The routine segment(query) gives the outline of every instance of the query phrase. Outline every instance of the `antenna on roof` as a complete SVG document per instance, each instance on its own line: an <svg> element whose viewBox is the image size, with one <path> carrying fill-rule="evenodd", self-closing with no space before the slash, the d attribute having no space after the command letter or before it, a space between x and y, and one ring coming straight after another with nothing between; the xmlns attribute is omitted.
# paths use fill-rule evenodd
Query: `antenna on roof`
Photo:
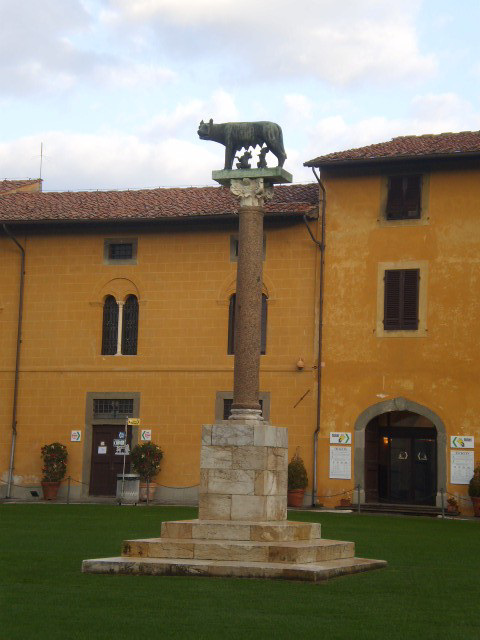
<svg viewBox="0 0 480 640"><path fill-rule="evenodd" d="M42 173L43 155L43 142L41 142L40 157L40 168L39 175L40 181L42 178Z"/></svg>

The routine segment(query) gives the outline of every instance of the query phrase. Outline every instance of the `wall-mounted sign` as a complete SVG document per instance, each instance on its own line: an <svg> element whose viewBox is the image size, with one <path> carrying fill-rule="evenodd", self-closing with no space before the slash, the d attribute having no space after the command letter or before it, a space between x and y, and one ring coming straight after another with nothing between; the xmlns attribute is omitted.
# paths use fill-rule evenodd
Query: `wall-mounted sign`
<svg viewBox="0 0 480 640"><path fill-rule="evenodd" d="M99 454L103 455L107 453L107 446L98 446L98 454Z"/></svg>
<svg viewBox="0 0 480 640"><path fill-rule="evenodd" d="M330 432L330 444L339 444L344 445L352 443L351 432Z"/></svg>
<svg viewBox="0 0 480 640"><path fill-rule="evenodd" d="M81 440L81 430L71 430L71 442L80 442Z"/></svg>
<svg viewBox="0 0 480 640"><path fill-rule="evenodd" d="M151 441L152 437L152 433L151 429L142 429L141 432L141 441L145 442L147 441Z"/></svg>
<svg viewBox="0 0 480 640"><path fill-rule="evenodd" d="M351 446L330 446L330 470L329 477L337 479L351 479Z"/></svg>
<svg viewBox="0 0 480 640"><path fill-rule="evenodd" d="M451 448L456 449L474 449L474 436L451 436Z"/></svg>
<svg viewBox="0 0 480 640"><path fill-rule="evenodd" d="M141 421L140 420L139 418L128 418L127 421L128 426L139 426Z"/></svg>
<svg viewBox="0 0 480 640"><path fill-rule="evenodd" d="M451 465L450 472L452 484L468 485L474 473L474 451L465 451L451 450Z"/></svg>

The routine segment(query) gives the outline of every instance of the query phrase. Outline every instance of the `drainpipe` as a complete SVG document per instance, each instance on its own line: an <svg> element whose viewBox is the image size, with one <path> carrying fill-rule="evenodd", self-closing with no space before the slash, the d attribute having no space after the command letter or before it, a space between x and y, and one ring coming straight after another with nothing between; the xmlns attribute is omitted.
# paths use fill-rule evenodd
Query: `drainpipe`
<svg viewBox="0 0 480 640"><path fill-rule="evenodd" d="M316 428L313 434L313 476L312 499L312 507L316 506L317 466L318 438L320 431L321 403L322 373L323 322L324 281L325 251L325 235L326 213L326 190L321 180L314 167L312 167L312 171L322 191L321 228L321 241L316 240L307 222L306 216L303 216L304 222L313 241L316 243L320 250L321 259L320 270L319 312L318 361L317 407L316 416Z"/></svg>
<svg viewBox="0 0 480 640"><path fill-rule="evenodd" d="M11 489L13 478L15 452L17 431L17 408L19 381L19 372L21 345L23 310L24 287L25 265L25 250L11 233L4 223L3 228L8 237L17 245L21 252L20 280L19 287L18 321L17 328L17 339L16 350L15 373L12 415L12 433L10 459L6 496L6 498L11 498Z"/></svg>

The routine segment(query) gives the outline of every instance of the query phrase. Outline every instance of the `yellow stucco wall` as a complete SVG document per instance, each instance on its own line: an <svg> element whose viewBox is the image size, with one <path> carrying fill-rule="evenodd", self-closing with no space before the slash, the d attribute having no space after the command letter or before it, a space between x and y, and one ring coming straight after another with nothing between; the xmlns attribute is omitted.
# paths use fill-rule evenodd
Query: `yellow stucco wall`
<svg viewBox="0 0 480 640"><path fill-rule="evenodd" d="M40 446L56 440L66 443L69 453L68 474L81 481L84 461L83 443L70 443L70 430L79 429L85 434L87 392L139 392L142 427L153 429L153 440L163 448L165 455L158 481L163 485L180 487L199 484L200 425L214 421L215 392L233 389L233 356L227 356L228 297L234 290L236 263L230 261L230 235L236 231L232 223L167 225L140 231L90 228L38 230L16 235L26 249L25 300L18 411L18 434L15 459L15 484L38 485L41 473ZM290 427L291 454L298 445L311 471L311 435L314 429L316 392L315 369L316 337L315 324L317 249L301 222L267 224L264 287L269 297L267 343L267 355L261 357L261 391L271 392L271 423ZM0 370L2 394L0 400L1 439L0 444L0 477L5 483L9 464L20 254L10 239L3 236L0 240ZM102 303L106 294L137 294L139 302L138 356L101 356ZM109 266L103 263L104 238L138 237L137 265ZM295 366L300 356L305 360L306 368L300 372ZM294 406L307 391L305 398Z"/></svg>
<svg viewBox="0 0 480 640"><path fill-rule="evenodd" d="M480 183L477 169L433 168L428 174L428 206L425 220L406 223L387 222L379 216L384 179L377 171L324 171L322 175L327 191L327 242L325 288L324 360L322 392L322 425L319 470L319 494L337 493L353 484L353 480L333 481L328 479L328 436L330 431L354 431L355 422L361 413L376 403L399 397L421 404L436 413L444 423L447 433L447 479L450 479L450 435L470 435L476 438L476 462L480 457L480 395L478 391L480 348L478 339L480 267L479 251L480 241ZM426 334L417 338L412 331L407 337L378 337L377 295L384 282L378 279L378 263L401 263L425 261L428 268L428 284L426 290ZM446 490L465 497L467 487L448 483ZM467 512L470 508L469 501L460 503Z"/></svg>

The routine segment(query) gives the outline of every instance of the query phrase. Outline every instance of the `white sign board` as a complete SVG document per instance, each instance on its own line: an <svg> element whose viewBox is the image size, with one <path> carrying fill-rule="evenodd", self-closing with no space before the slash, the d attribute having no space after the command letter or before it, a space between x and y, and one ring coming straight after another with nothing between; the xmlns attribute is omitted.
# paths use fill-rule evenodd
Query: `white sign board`
<svg viewBox="0 0 480 640"><path fill-rule="evenodd" d="M330 470L329 477L339 479L351 479L351 446L330 446Z"/></svg>
<svg viewBox="0 0 480 640"><path fill-rule="evenodd" d="M107 453L107 446L98 446L98 454L99 454L103 455Z"/></svg>
<svg viewBox="0 0 480 640"><path fill-rule="evenodd" d="M81 440L81 430L71 430L71 442L80 442Z"/></svg>
<svg viewBox="0 0 480 640"><path fill-rule="evenodd" d="M330 444L339 444L344 445L352 443L351 432L330 432Z"/></svg>
<svg viewBox="0 0 480 640"><path fill-rule="evenodd" d="M474 473L474 451L467 451L451 450L451 467L450 471L451 479L451 484L468 485Z"/></svg>
<svg viewBox="0 0 480 640"><path fill-rule="evenodd" d="M474 436L451 436L451 448L456 449L474 449Z"/></svg>
<svg viewBox="0 0 480 640"><path fill-rule="evenodd" d="M140 438L142 442L151 441L152 437L152 433L151 429L142 429L141 432L141 438Z"/></svg>

